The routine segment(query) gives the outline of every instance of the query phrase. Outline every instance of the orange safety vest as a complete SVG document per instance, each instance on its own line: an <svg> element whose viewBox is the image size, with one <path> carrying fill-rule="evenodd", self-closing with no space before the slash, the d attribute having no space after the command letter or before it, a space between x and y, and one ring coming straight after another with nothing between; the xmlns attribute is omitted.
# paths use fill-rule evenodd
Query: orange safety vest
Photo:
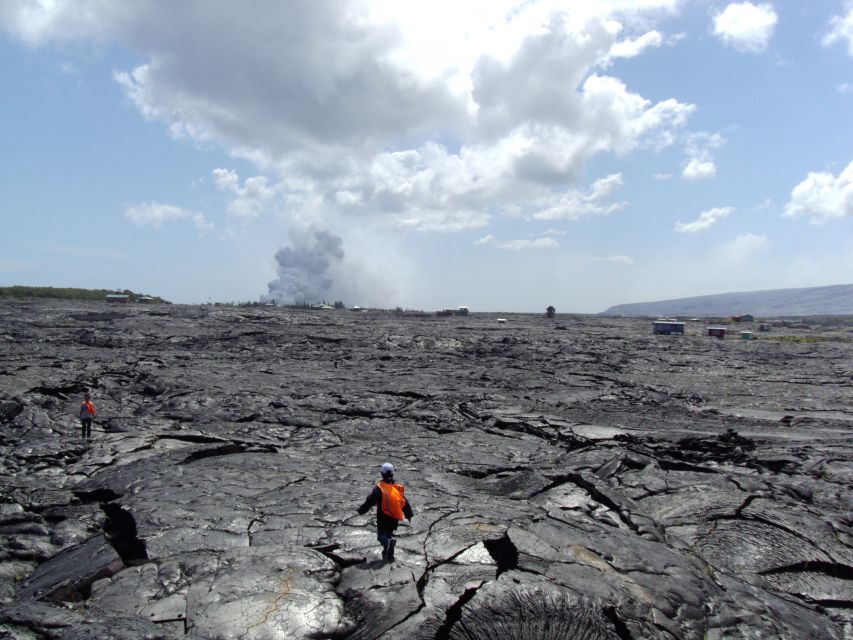
<svg viewBox="0 0 853 640"><path fill-rule="evenodd" d="M87 419L94 417L96 412L93 403L90 401L84 401L81 407L81 418Z"/></svg>
<svg viewBox="0 0 853 640"><path fill-rule="evenodd" d="M382 495L380 506L382 512L386 515L399 521L404 518L403 509L405 504L404 491L404 485L396 483L388 483L383 481L378 482L376 486L380 488Z"/></svg>

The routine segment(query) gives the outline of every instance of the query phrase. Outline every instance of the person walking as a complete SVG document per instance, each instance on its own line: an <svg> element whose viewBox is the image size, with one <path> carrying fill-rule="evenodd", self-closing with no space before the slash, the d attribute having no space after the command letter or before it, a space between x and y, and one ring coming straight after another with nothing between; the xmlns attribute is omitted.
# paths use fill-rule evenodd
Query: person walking
<svg viewBox="0 0 853 640"><path fill-rule="evenodd" d="M93 419L96 413L95 407L91 401L91 397L89 393L84 394L84 400L80 408L80 415L82 435L82 439L89 439L91 436L91 428Z"/></svg>
<svg viewBox="0 0 853 640"><path fill-rule="evenodd" d="M399 522L405 517L409 522L413 516L413 510L411 505L404 495L404 486L394 480L394 466L387 462L380 467L381 481L377 483L365 501L358 509L360 516L366 513L375 505L377 509L377 538L382 546L382 560L393 561L396 542L394 534Z"/></svg>

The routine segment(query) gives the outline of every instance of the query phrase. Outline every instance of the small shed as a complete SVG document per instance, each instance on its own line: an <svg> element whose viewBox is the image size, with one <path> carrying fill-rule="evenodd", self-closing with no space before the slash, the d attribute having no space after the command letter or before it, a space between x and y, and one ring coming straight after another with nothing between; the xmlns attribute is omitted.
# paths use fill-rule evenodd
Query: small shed
<svg viewBox="0 0 853 640"><path fill-rule="evenodd" d="M683 335L685 331L685 324L686 323L672 320L659 319L653 322L653 333L656 335L668 335L679 334Z"/></svg>
<svg viewBox="0 0 853 640"><path fill-rule="evenodd" d="M453 313L458 316L465 316L469 315L469 307L464 305L463 306L459 306L457 310Z"/></svg>
<svg viewBox="0 0 853 640"><path fill-rule="evenodd" d="M107 294L105 297L105 301L113 303L126 303L130 302L130 295L126 294Z"/></svg>
<svg viewBox="0 0 853 640"><path fill-rule="evenodd" d="M140 303L147 303L149 304L154 302L155 300L153 297L149 296L141 296L137 298L137 302Z"/></svg>
<svg viewBox="0 0 853 640"><path fill-rule="evenodd" d="M753 338L753 332L751 331L740 331L740 336L742 340L752 340Z"/></svg>
<svg viewBox="0 0 853 640"><path fill-rule="evenodd" d="M772 331L772 325L768 323L760 323L758 329L761 332L768 332Z"/></svg>
<svg viewBox="0 0 853 640"><path fill-rule="evenodd" d="M722 326L712 326L707 329L708 333L706 334L711 337L715 337L720 339L724 339L726 335L726 327Z"/></svg>

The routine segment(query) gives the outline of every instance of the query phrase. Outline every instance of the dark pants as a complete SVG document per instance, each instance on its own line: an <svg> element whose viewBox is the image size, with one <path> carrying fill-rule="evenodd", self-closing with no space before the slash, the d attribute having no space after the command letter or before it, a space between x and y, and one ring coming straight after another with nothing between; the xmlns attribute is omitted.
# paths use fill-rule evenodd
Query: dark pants
<svg viewBox="0 0 853 640"><path fill-rule="evenodd" d="M390 541L394 536L393 530L389 530L379 529L377 533L377 538L383 548L383 556L384 558L387 554Z"/></svg>
<svg viewBox="0 0 853 640"><path fill-rule="evenodd" d="M81 418L81 432L82 430L81 436L84 438L91 438L91 434L92 418Z"/></svg>

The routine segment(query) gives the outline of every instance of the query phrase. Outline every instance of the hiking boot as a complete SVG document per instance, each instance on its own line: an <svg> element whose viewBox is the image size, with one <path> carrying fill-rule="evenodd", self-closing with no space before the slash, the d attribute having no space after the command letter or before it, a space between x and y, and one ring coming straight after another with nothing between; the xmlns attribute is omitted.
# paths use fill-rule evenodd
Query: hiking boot
<svg viewBox="0 0 853 640"><path fill-rule="evenodd" d="M392 561L394 560L394 551L396 543L396 539L393 538L389 540L387 555L387 560Z"/></svg>

